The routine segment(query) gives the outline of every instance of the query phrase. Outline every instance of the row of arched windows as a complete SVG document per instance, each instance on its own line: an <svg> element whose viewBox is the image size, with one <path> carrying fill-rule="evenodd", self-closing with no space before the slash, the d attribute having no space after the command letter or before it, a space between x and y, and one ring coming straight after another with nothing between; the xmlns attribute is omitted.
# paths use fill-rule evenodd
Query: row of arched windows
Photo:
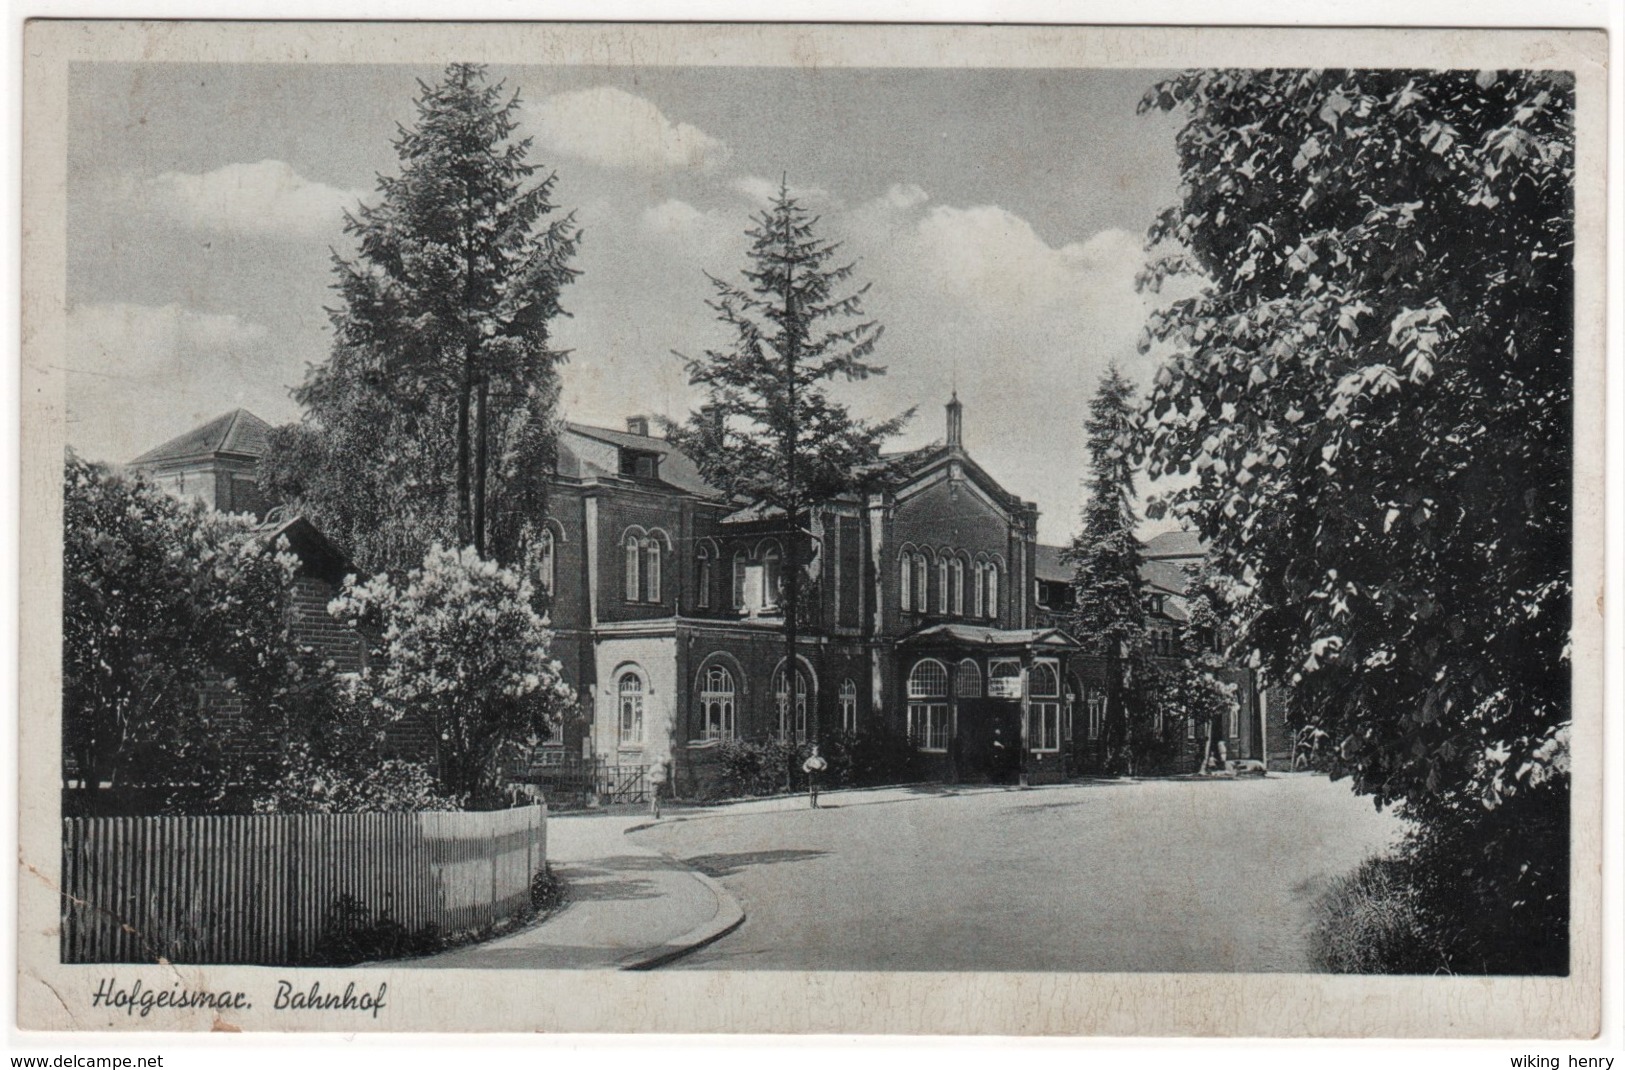
<svg viewBox="0 0 1625 1070"><path fill-rule="evenodd" d="M738 688L734 673L724 665L714 664L704 670L698 682L699 721L700 739L718 741L734 739L738 733ZM795 695L792 703L785 672L781 666L774 674L772 691L777 720L778 739L804 741L807 737L809 710L815 697L806 672L798 668L795 677ZM619 673L616 684L619 744L625 748L644 744L646 684L641 670L628 666ZM841 730L850 732L858 729L857 688L854 680L846 679L840 685L837 695Z"/></svg>
<svg viewBox="0 0 1625 1070"><path fill-rule="evenodd" d="M948 551L934 557L927 551L904 548L899 559L899 581L900 603L903 612L928 613L994 620L999 616L1000 574L998 561L983 558L973 561L967 555Z"/></svg>
<svg viewBox="0 0 1625 1070"><path fill-rule="evenodd" d="M949 668L933 657L919 660L910 671L906 684L908 732L922 751L946 751L952 734ZM1035 752L1059 751L1064 729L1070 735L1070 707L1063 704L1063 692L1057 665L1049 661L1036 661L1028 668L1026 681L1027 743ZM981 669L974 659L965 658L953 668L952 693L957 698L979 698L984 695ZM991 660L988 673L993 682L1010 681L1012 686L988 690L999 697L1012 697L1011 689L1019 693L1020 663L1011 657ZM1091 733L1098 732L1091 706Z"/></svg>

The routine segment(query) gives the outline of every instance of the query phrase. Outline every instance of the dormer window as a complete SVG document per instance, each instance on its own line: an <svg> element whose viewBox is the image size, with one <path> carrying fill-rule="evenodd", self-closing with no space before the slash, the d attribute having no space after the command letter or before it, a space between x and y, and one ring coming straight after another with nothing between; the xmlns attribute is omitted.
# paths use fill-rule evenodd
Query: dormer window
<svg viewBox="0 0 1625 1070"><path fill-rule="evenodd" d="M620 474L623 476L644 479L654 479L658 477L658 467L659 455L652 452L622 448L620 452Z"/></svg>

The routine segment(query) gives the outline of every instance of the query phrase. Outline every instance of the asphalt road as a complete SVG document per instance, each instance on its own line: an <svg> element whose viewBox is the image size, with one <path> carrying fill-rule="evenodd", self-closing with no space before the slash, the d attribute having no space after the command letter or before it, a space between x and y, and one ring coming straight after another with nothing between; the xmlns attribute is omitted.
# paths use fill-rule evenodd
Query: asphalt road
<svg viewBox="0 0 1625 1070"><path fill-rule="evenodd" d="M635 841L668 852L717 878L744 906L748 919L739 930L667 968L714 969L1298 972L1308 970L1307 935L1313 901L1329 879L1346 872L1401 834L1400 822L1320 776L1292 775L1263 779L1087 782L1022 791L922 789L917 793L841 793L820 810L720 810L632 834Z"/></svg>

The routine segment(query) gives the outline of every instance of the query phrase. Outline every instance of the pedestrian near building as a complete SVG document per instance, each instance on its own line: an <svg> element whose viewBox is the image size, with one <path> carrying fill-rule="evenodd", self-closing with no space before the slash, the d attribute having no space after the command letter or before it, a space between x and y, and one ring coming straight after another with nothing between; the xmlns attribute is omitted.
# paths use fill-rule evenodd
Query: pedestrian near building
<svg viewBox="0 0 1625 1070"><path fill-rule="evenodd" d="M827 761L820 755L817 743L811 745L809 757L803 762L802 768L808 778L810 804L811 808L818 808L818 787L817 780L818 774L827 768Z"/></svg>

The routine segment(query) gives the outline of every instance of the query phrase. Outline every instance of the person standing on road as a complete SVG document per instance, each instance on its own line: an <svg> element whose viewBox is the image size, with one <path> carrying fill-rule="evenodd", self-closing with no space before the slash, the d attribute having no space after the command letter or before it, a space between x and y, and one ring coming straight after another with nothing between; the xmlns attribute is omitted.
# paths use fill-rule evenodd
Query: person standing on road
<svg viewBox="0 0 1625 1070"><path fill-rule="evenodd" d="M808 778L810 804L811 808L818 808L818 797L817 774L827 769L827 761L820 755L818 744L814 743L811 747L809 756L804 762L802 767Z"/></svg>

